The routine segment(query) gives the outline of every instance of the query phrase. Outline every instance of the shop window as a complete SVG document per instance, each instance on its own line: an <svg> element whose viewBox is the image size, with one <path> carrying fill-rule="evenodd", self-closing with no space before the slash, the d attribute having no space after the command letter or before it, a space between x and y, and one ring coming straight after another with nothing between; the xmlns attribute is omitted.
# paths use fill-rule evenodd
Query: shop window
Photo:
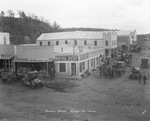
<svg viewBox="0 0 150 121"><path fill-rule="evenodd" d="M50 41L48 41L48 46L50 46Z"/></svg>
<svg viewBox="0 0 150 121"><path fill-rule="evenodd" d="M87 45L87 41L85 39L84 44L85 45Z"/></svg>
<svg viewBox="0 0 150 121"><path fill-rule="evenodd" d="M97 41L94 41L94 45L97 46Z"/></svg>
<svg viewBox="0 0 150 121"><path fill-rule="evenodd" d="M108 41L105 41L105 46L108 46Z"/></svg>
<svg viewBox="0 0 150 121"><path fill-rule="evenodd" d="M85 71L85 62L81 62L80 65L80 71L81 73L84 69Z"/></svg>
<svg viewBox="0 0 150 121"><path fill-rule="evenodd" d="M59 45L59 41L56 41L56 45Z"/></svg>
<svg viewBox="0 0 150 121"><path fill-rule="evenodd" d="M65 41L65 44L68 44L68 41Z"/></svg>
<svg viewBox="0 0 150 121"><path fill-rule="evenodd" d="M66 72L66 64L64 63L59 63L59 72Z"/></svg>
<svg viewBox="0 0 150 121"><path fill-rule="evenodd" d="M75 39L74 44L77 45L77 40L76 41Z"/></svg>
<svg viewBox="0 0 150 121"><path fill-rule="evenodd" d="M40 46L42 46L42 42L40 42Z"/></svg>

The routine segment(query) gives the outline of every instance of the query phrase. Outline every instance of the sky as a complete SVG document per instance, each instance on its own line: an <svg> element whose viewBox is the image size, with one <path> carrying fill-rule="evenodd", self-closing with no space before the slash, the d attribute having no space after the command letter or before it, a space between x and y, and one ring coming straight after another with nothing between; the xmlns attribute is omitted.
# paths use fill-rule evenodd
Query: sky
<svg viewBox="0 0 150 121"><path fill-rule="evenodd" d="M27 15L28 13L32 14L32 13L38 16L42 16L46 19L50 21L51 24L55 21L63 28L80 27L101 28L111 29L128 30L136 30L138 34L143 34L150 33L150 0L0 0L0 11L3 11L7 13L7 10L13 10L16 14L18 10L24 11Z"/></svg>

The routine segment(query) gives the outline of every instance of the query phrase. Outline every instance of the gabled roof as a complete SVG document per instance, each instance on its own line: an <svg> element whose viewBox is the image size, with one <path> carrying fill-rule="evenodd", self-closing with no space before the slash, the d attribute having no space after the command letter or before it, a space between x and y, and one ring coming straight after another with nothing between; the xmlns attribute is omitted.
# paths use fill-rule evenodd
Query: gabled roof
<svg viewBox="0 0 150 121"><path fill-rule="evenodd" d="M62 39L60 40L65 39L103 39L103 32L98 32L84 31L75 31L71 32L63 32L49 33L44 33L40 35L37 39L38 40L43 40L41 41L48 40L58 40Z"/></svg>

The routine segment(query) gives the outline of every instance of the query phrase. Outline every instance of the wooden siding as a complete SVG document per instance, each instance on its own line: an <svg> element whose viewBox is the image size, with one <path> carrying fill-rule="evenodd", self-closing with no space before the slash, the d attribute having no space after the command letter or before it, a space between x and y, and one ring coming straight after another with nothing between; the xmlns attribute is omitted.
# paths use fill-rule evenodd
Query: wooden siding
<svg viewBox="0 0 150 121"><path fill-rule="evenodd" d="M6 45L0 44L0 55L14 55L14 45Z"/></svg>
<svg viewBox="0 0 150 121"><path fill-rule="evenodd" d="M46 60L50 58L54 58L54 53L53 46L16 46L16 52L17 58L22 59L43 59L41 60L45 59L46 59Z"/></svg>

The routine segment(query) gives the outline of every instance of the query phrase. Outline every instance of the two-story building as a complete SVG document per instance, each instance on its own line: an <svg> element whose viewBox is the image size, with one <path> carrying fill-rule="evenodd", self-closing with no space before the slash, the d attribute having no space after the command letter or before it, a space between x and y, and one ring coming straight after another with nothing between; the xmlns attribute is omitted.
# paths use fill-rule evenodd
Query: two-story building
<svg viewBox="0 0 150 121"><path fill-rule="evenodd" d="M71 45L61 44L63 45L54 46L55 60L55 67L57 76L74 77L82 77L80 76L86 72L86 71L90 72L94 69L97 69L102 63L103 58L104 60L104 52L105 54L104 48L92 48L80 46Z"/></svg>
<svg viewBox="0 0 150 121"><path fill-rule="evenodd" d="M110 56L112 52L113 52L116 47L117 49L117 35L115 31L107 31L103 32L95 31L73 31L71 32L64 32L48 33L44 33L39 36L36 41L36 44L41 45L39 46L46 45L58 45L65 44L81 46L88 46L90 48L104 48L105 50L105 54L106 56Z"/></svg>

